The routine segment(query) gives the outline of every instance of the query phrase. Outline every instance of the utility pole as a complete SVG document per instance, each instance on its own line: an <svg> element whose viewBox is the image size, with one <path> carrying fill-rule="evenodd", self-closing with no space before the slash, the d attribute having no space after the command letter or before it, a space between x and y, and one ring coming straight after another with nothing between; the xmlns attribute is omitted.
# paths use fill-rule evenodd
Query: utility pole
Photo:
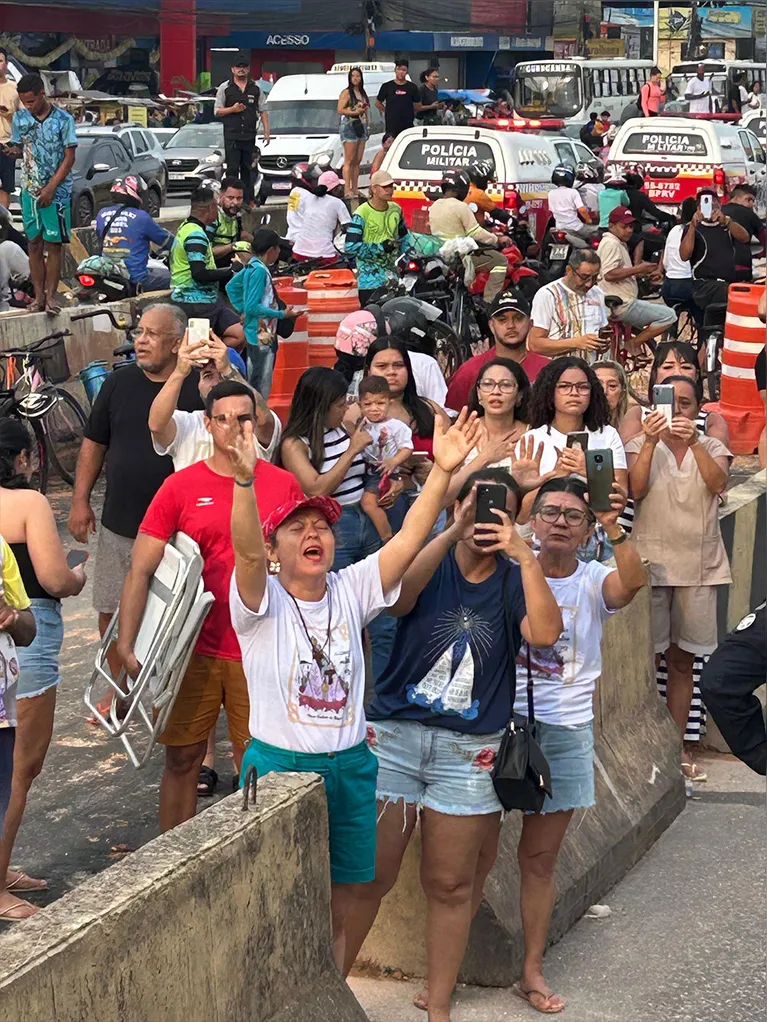
<svg viewBox="0 0 767 1022"><path fill-rule="evenodd" d="M653 5L653 61L656 67L659 65L660 37L660 0L654 0Z"/></svg>

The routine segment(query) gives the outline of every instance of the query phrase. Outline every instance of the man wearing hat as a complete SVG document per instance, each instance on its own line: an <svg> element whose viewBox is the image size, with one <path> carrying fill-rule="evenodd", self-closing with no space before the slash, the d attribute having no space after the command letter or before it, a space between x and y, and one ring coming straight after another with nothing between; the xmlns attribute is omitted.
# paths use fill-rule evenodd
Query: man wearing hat
<svg viewBox="0 0 767 1022"><path fill-rule="evenodd" d="M347 228L345 246L345 252L356 260L360 304L364 306L373 291L387 284L388 280L396 278L394 266L402 242L408 234L401 207L392 198L395 183L388 171L378 170L371 176L371 194L369 200L358 207Z"/></svg>
<svg viewBox="0 0 767 1022"><path fill-rule="evenodd" d="M622 300L616 314L620 321L638 330L633 340L637 348L667 331L678 320L675 311L661 302L649 302L638 299L638 279L654 276L660 271L657 263L646 261L633 265L628 243L632 237L637 219L626 206L618 206L610 214L608 231L601 240L597 253L601 261L601 271L598 281L606 296L616 296Z"/></svg>
<svg viewBox="0 0 767 1022"><path fill-rule="evenodd" d="M264 99L260 89L250 76L250 62L246 54L238 54L232 66L232 78L219 86L215 97L214 114L223 121L224 129L225 155L227 175L240 178L243 183L246 203L253 201L252 183L252 170L256 147L255 140L260 117L263 125L264 145L270 142L269 119L264 107Z"/></svg>
<svg viewBox="0 0 767 1022"><path fill-rule="evenodd" d="M521 364L532 384L538 373L551 359L528 350L527 339L531 323L531 307L526 297L517 289L509 288L497 295L488 308L492 346L486 351L468 360L450 378L445 407L458 410L468 403L470 392L483 365L496 358L506 358Z"/></svg>

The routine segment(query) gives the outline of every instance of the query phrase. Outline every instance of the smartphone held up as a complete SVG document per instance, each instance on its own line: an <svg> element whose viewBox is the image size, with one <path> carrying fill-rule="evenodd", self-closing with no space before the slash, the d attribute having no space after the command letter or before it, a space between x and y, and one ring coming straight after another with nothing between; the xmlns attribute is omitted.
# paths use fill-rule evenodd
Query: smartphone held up
<svg viewBox="0 0 767 1022"><path fill-rule="evenodd" d="M476 490L475 525L491 524L498 525L502 523L502 519L494 512L498 510L506 512L507 488L501 484L479 483ZM491 538L475 538L474 542L478 546L483 547L492 546L495 540Z"/></svg>
<svg viewBox="0 0 767 1022"><path fill-rule="evenodd" d="M586 471L589 501L589 505L593 511L610 511L612 507L610 495L613 491L614 482L613 454L611 449L586 450Z"/></svg>

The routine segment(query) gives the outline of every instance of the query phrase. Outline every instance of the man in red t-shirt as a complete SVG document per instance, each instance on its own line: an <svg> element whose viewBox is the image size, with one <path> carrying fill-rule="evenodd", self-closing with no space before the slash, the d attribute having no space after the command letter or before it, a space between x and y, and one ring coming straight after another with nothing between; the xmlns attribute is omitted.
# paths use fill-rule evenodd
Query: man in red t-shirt
<svg viewBox="0 0 767 1022"><path fill-rule="evenodd" d="M518 290L511 288L502 292L494 299L489 308L489 322L494 344L488 351L469 359L450 378L445 404L447 408L459 411L468 401L470 392L483 365L495 358L507 358L520 364L525 371L532 384L538 373L551 359L529 351L526 342L531 323L530 319L531 307L525 296Z"/></svg>
<svg viewBox="0 0 767 1022"><path fill-rule="evenodd" d="M241 382L225 381L212 388L206 400L206 425L214 440L213 456L171 475L160 488L148 508L133 547L131 565L122 593L117 651L129 674L135 677L139 668L133 648L145 607L149 584L163 557L166 544L176 532L184 532L198 544L205 564L202 575L205 588L216 597L206 618L167 725L157 741L166 746L165 770L160 790L160 820L163 833L195 815L198 777L209 731L215 725L222 703L226 711L235 767L238 772L248 735L249 703L239 644L231 624L229 609L229 585L235 562L230 527L235 479L227 449L246 420L255 423L255 404L252 390ZM295 476L262 460L257 461L254 479L259 513L264 521L276 508L303 495Z"/></svg>

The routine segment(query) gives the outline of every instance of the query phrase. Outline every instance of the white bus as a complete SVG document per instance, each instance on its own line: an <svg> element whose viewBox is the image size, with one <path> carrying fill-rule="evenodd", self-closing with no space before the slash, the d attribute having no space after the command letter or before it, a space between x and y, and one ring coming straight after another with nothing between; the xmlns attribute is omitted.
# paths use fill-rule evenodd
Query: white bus
<svg viewBox="0 0 767 1022"><path fill-rule="evenodd" d="M552 117L575 123L587 121L592 111L609 110L614 122L618 122L627 106L637 103L641 87L648 81L653 62L649 60L574 58L559 60L532 61L518 64L515 70L512 95L514 111L522 117L529 118Z"/></svg>
<svg viewBox="0 0 767 1022"><path fill-rule="evenodd" d="M740 60L722 60L707 59L699 61L687 61L674 66L667 82L667 93L666 102L678 102L684 110L688 105L684 98L688 83L697 73L699 63L706 67L706 77L710 79L719 111L724 112L727 107L727 85L745 73L748 88L756 81L760 81L763 93L767 92L767 66L763 63Z"/></svg>

